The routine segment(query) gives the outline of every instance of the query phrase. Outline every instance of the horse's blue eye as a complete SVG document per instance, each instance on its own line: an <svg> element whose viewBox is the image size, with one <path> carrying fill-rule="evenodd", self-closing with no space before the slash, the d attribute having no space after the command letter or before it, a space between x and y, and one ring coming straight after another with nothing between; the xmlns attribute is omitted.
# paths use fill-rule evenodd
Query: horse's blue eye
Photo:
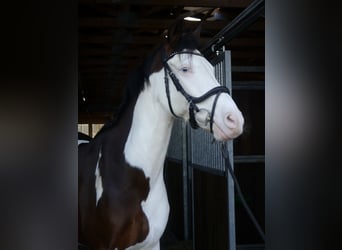
<svg viewBox="0 0 342 250"><path fill-rule="evenodd" d="M184 67L180 70L182 70L182 72L188 72L190 70L186 67Z"/></svg>

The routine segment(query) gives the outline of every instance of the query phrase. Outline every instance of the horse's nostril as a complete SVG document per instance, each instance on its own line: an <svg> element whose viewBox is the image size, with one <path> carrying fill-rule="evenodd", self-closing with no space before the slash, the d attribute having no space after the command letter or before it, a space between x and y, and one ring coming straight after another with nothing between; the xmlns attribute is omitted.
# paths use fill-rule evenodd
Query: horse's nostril
<svg viewBox="0 0 342 250"><path fill-rule="evenodd" d="M238 124L237 125L238 121L237 123L237 117L234 115L230 113L226 115L226 119L225 120L226 126L232 129L236 128Z"/></svg>

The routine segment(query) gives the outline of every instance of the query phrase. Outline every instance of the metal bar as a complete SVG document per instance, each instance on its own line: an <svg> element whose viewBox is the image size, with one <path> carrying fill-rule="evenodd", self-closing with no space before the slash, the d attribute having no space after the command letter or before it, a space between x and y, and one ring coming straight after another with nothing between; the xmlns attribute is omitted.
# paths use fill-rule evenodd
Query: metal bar
<svg viewBox="0 0 342 250"><path fill-rule="evenodd" d="M233 81L233 85L232 89L235 90L265 90L265 85L263 81L253 81L241 82L237 82Z"/></svg>
<svg viewBox="0 0 342 250"><path fill-rule="evenodd" d="M245 84L236 84L238 85L233 85L233 90L265 90L265 86L264 85L254 84L247 85Z"/></svg>
<svg viewBox="0 0 342 250"><path fill-rule="evenodd" d="M264 163L265 161L265 155L241 155L237 156L234 156L234 163Z"/></svg>
<svg viewBox="0 0 342 250"><path fill-rule="evenodd" d="M225 168L227 179L227 186L228 204L227 208L228 218L228 242L229 250L236 250L236 237L235 214L235 201L234 182L231 176L227 171L227 166ZM231 55L230 51L224 51L224 84L230 91L231 95L233 95L232 88L231 62ZM229 158L230 164L234 170L233 153L233 141L231 140L227 142Z"/></svg>
<svg viewBox="0 0 342 250"><path fill-rule="evenodd" d="M235 37L242 31L249 27L251 25L264 13L265 5L265 0L255 0L247 7L235 18L209 41L208 44L201 49L202 53L206 56L210 54L215 52L219 48L220 48Z"/></svg>
<svg viewBox="0 0 342 250"><path fill-rule="evenodd" d="M237 250L265 250L265 244L240 244L242 245L237 245Z"/></svg>
<svg viewBox="0 0 342 250"><path fill-rule="evenodd" d="M183 181L183 210L184 230L184 239L187 240L189 239L189 217L188 219L189 211L189 204L188 193L189 195L188 186L188 168L187 147L187 130L186 123L182 121L182 161Z"/></svg>
<svg viewBox="0 0 342 250"><path fill-rule="evenodd" d="M166 159L168 162L172 162L176 164L182 165L182 161L178 159L167 156L166 155Z"/></svg>
<svg viewBox="0 0 342 250"><path fill-rule="evenodd" d="M208 167L206 166L202 166L193 164L192 167L194 169L200 170L200 171L204 172L218 176L225 176L225 172L224 171L213 168Z"/></svg>
<svg viewBox="0 0 342 250"><path fill-rule="evenodd" d="M194 168L192 167L190 168L191 184L191 195L192 213L192 249L196 250L196 241L195 222L195 210L194 193L195 193L194 186Z"/></svg>
<svg viewBox="0 0 342 250"><path fill-rule="evenodd" d="M251 81L253 80L249 81L248 80L246 81L242 81L236 80L238 81L232 81L233 89L236 86L263 86L265 85L265 81Z"/></svg>
<svg viewBox="0 0 342 250"><path fill-rule="evenodd" d="M232 66L232 72L265 72L265 67L263 66Z"/></svg>

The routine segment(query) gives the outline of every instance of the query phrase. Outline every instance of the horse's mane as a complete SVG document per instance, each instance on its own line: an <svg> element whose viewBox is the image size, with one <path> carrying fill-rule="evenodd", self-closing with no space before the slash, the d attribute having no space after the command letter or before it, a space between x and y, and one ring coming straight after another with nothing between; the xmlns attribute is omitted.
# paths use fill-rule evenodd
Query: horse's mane
<svg viewBox="0 0 342 250"><path fill-rule="evenodd" d="M134 99L136 99L145 86L149 84L149 76L153 73L159 71L163 66L163 61L166 57L168 55L172 53L181 51L185 49L194 50L199 46L199 29L193 30L190 30L182 21L177 23L168 30L167 40L162 42L154 51L145 58L144 62L131 73L128 78L125 86L124 95L118 110L112 119L105 123L97 135L113 127L118 123L128 104Z"/></svg>

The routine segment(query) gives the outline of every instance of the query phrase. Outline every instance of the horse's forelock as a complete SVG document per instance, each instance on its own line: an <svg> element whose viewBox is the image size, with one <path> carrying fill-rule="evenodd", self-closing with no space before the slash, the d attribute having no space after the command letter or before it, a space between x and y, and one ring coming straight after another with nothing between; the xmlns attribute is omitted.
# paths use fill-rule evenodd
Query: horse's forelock
<svg viewBox="0 0 342 250"><path fill-rule="evenodd" d="M157 72L163 68L163 60L169 55L175 52L180 52L186 49L186 50L193 51L199 47L199 40L193 32L187 32L189 33L184 33L168 41L164 44L160 46L150 55L146 59L144 63L144 72L145 78L148 83L148 78L152 73Z"/></svg>
<svg viewBox="0 0 342 250"><path fill-rule="evenodd" d="M199 46L199 42L201 27L201 23L200 25L192 23L193 22L187 22L183 20L180 20L174 24L168 31L168 42L170 47L172 48L173 52L179 52L185 49L192 50L197 49Z"/></svg>
<svg viewBox="0 0 342 250"><path fill-rule="evenodd" d="M198 48L199 46L199 41L193 33L184 33L186 34L182 34L178 37L172 41L171 40L170 46L172 51L175 52L179 52L184 50L185 49L190 50L194 50Z"/></svg>

